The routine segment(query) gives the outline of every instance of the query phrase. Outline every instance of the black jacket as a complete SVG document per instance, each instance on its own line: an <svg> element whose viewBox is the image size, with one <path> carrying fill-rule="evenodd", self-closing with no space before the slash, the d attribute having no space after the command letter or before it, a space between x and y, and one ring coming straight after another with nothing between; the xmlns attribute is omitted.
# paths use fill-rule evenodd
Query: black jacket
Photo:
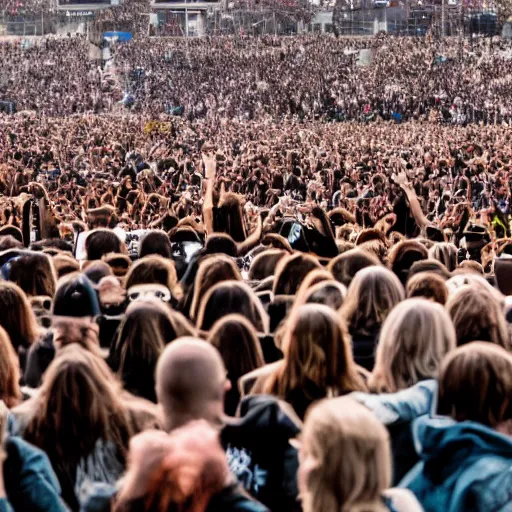
<svg viewBox="0 0 512 512"><path fill-rule="evenodd" d="M240 417L224 427L221 434L221 440L227 454L231 470L245 489L254 497L275 512L291 512L299 510L297 482L298 458L297 450L291 446L289 441L300 433L302 424L290 408L275 398L267 395L257 395L244 398L240 405Z"/></svg>

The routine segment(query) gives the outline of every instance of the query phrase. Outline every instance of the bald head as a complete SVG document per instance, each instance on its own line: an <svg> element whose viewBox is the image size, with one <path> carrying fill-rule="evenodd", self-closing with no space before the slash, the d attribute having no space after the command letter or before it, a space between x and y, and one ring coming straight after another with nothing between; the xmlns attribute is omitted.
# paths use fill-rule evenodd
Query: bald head
<svg viewBox="0 0 512 512"><path fill-rule="evenodd" d="M219 353L215 348L205 341L193 338L181 338L168 345L160 357L156 368L156 391L159 402L163 407L169 429L177 427L193 419L204 419L213 423L217 422L223 413L224 401L224 396L226 389L226 372L223 361Z"/></svg>

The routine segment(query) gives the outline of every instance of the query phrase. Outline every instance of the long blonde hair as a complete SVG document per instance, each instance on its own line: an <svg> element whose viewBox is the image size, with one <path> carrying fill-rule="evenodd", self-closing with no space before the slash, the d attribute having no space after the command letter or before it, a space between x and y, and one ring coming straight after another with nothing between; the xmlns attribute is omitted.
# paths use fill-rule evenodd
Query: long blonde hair
<svg viewBox="0 0 512 512"><path fill-rule="evenodd" d="M445 355L456 347L456 336L453 324L446 310L440 305L424 299L408 299L397 306L389 315L384 323L377 349L375 367L369 381L369 388L377 392L394 392L411 386L423 379L436 378L441 362Z"/></svg>
<svg viewBox="0 0 512 512"><path fill-rule="evenodd" d="M304 512L384 512L388 510L382 501L382 493L391 485L391 458L388 431L367 408L348 397L320 401L312 407L307 415L302 433L300 452L299 484Z"/></svg>

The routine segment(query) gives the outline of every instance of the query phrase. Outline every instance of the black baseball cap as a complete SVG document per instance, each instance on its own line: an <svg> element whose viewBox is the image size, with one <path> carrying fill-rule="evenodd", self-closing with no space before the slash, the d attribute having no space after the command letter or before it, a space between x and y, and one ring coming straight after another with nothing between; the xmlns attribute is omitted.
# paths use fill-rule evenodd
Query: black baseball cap
<svg viewBox="0 0 512 512"><path fill-rule="evenodd" d="M83 274L72 274L69 278L62 281L57 290L54 298L53 311L53 316L64 316L77 318L90 317L95 317L100 315L100 307L98 298L91 281Z"/></svg>

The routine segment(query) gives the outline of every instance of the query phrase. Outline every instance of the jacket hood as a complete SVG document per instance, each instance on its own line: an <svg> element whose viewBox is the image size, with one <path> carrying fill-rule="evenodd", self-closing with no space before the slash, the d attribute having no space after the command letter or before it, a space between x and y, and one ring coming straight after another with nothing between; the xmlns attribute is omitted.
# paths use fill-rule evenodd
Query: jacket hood
<svg viewBox="0 0 512 512"><path fill-rule="evenodd" d="M436 466L445 468L451 464L459 464L461 460L476 460L484 456L493 456L512 459L512 439L499 433L492 429L483 425L469 421L458 423L449 418L436 418L420 417L413 423L413 435L416 450L427 465L432 464Z"/></svg>

